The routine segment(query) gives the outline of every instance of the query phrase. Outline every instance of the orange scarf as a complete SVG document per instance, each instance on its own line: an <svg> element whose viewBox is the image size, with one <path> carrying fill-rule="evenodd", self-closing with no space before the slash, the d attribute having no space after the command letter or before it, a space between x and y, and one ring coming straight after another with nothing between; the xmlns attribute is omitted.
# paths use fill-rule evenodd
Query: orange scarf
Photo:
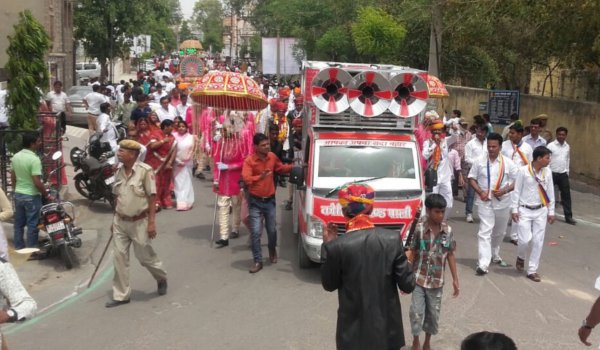
<svg viewBox="0 0 600 350"><path fill-rule="evenodd" d="M433 169L436 170L438 169L439 164L441 160L442 152L441 147L438 143L435 148L432 155L432 159Z"/></svg>
<svg viewBox="0 0 600 350"><path fill-rule="evenodd" d="M528 165L529 163L528 159L527 158L517 145L513 143L513 148L515 153L519 153L518 154L523 162L524 165ZM514 152L513 154L513 159L514 157Z"/></svg>
<svg viewBox="0 0 600 350"><path fill-rule="evenodd" d="M366 229L374 228L375 226L371 221L368 215L364 214L360 214L358 215L357 215L346 223L346 233L359 230Z"/></svg>

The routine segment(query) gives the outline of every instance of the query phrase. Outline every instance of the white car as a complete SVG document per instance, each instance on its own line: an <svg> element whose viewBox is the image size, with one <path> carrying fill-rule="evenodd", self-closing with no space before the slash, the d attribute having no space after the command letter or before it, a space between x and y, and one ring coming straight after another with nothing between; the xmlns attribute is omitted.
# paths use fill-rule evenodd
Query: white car
<svg viewBox="0 0 600 350"><path fill-rule="evenodd" d="M96 62L92 62L88 63L81 62L76 64L76 73L77 81L84 79L100 78L101 70L100 64Z"/></svg>

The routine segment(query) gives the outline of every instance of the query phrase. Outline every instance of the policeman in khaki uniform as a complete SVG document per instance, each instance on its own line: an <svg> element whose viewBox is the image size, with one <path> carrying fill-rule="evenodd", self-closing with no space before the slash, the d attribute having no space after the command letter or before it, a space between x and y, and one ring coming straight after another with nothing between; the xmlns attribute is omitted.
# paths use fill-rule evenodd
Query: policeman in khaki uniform
<svg viewBox="0 0 600 350"><path fill-rule="evenodd" d="M151 245L151 239L156 238L155 215L155 208L154 204L156 192L155 178L151 167L143 163L136 161L141 147L139 143L133 140L122 140L119 145L118 157L122 165L117 172L113 190L117 199L113 224L114 262L113 299L105 304L107 308L113 307L129 303L131 291L129 280L129 248L133 243L134 253L142 266L146 267L158 283L158 295L166 295L167 287L166 272Z"/></svg>

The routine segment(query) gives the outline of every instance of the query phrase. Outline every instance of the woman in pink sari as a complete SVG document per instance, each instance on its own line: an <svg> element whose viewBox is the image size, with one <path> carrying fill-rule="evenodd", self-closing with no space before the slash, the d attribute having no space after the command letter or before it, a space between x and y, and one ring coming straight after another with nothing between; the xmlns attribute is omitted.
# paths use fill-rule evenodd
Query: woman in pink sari
<svg viewBox="0 0 600 350"><path fill-rule="evenodd" d="M183 121L179 121L177 129L178 132L174 134L177 141L177 147L173 170L174 180L174 191L176 199L176 207L178 211L183 211L190 210L194 203L193 172L194 161L198 150L198 141L196 136L188 132L188 125Z"/></svg>

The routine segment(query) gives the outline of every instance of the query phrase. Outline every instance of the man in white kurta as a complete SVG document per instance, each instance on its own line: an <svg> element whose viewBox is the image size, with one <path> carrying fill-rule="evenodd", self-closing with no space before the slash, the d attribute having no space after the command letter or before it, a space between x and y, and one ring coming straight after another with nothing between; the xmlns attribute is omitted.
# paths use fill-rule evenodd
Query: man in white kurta
<svg viewBox="0 0 600 350"><path fill-rule="evenodd" d="M555 219L555 209L554 188L551 171L548 167L552 152L543 146L539 146L533 153L533 161L529 165L519 168L515 182L514 190L511 196L511 210L513 222L518 223L519 229L516 269L523 272L528 254L529 258L526 274L529 279L539 283L541 279L537 272L544 242L546 223L552 224Z"/></svg>
<svg viewBox="0 0 600 350"><path fill-rule="evenodd" d="M502 145L502 154L513 161L517 167L527 165L531 162L533 150L529 145L523 141L523 127L520 121L516 121L509 129L508 138ZM517 246L518 236L518 226L513 223L511 229L510 242Z"/></svg>
<svg viewBox="0 0 600 350"><path fill-rule="evenodd" d="M427 161L429 166L435 167L433 168L437 170L437 185L433 187L433 193L438 193L442 195L447 202L446 213L446 220L450 213L453 203L453 194L452 192L451 181L453 173L452 168L449 163L448 154L448 143L442 133L443 123L441 128L437 128L441 121L437 124L434 120L430 126L432 137L424 142L423 146L422 155ZM440 155L439 160L435 160L435 154L438 147L440 148Z"/></svg>
<svg viewBox="0 0 600 350"><path fill-rule="evenodd" d="M476 130L475 135L465 146L465 162L468 167L469 171L478 159L487 155L487 143L486 139L487 133L487 126L479 124L481 125L476 125ZM466 205L465 207L466 221L472 224L473 220L473 206L475 197L475 193L468 180L467 182ZM466 175L468 176L468 170Z"/></svg>
<svg viewBox="0 0 600 350"><path fill-rule="evenodd" d="M486 275L490 262L504 267L508 266L499 255L500 245L504 237L510 214L510 206L511 202L509 193L513 190L514 180L518 169L512 161L500 153L500 148L503 140L501 134L493 133L488 136L487 143L487 154L481 157L475 161L469 173L469 182L478 196L476 201L480 220L478 235L478 260L477 275Z"/></svg>

